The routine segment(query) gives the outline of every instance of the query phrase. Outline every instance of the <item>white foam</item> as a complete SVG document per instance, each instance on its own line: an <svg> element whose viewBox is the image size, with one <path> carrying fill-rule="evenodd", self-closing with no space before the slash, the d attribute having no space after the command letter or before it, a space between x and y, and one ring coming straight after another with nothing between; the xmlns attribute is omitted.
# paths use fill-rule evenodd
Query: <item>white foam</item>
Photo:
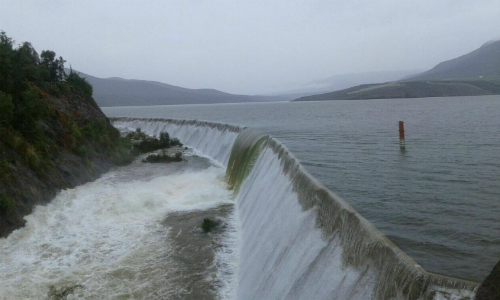
<svg viewBox="0 0 500 300"><path fill-rule="evenodd" d="M241 239L240 238L240 226L239 219L235 210L233 210L231 214L226 220L227 224L225 231L219 241L222 246L216 251L215 264L217 272L217 280L219 284L218 291L219 300L232 300L236 299L236 295L238 284L237 271L239 259Z"/></svg>
<svg viewBox="0 0 500 300"><path fill-rule="evenodd" d="M228 159L234 142L239 132L234 131L236 126L213 123L190 121L185 121L150 119L132 119L126 118L113 121L113 125L118 128L130 130L135 130L139 127L146 134L157 136L163 131L167 131L171 137L179 139L182 143L195 149L214 160L218 162L223 166L227 166Z"/></svg>
<svg viewBox="0 0 500 300"><path fill-rule="evenodd" d="M49 285L62 285L81 284L86 288L75 290L79 299L117 299L124 296L140 299L165 299L174 292L176 287L168 283L178 274L169 262L169 248L166 228L160 223L168 212L211 208L232 201L223 181L224 170L212 167L202 171L193 171L158 177L148 181L121 181L117 173L110 173L95 182L61 192L48 206L38 206L32 214L26 217L27 223L25 227L14 232L6 239L0 239L0 299L45 299Z"/></svg>

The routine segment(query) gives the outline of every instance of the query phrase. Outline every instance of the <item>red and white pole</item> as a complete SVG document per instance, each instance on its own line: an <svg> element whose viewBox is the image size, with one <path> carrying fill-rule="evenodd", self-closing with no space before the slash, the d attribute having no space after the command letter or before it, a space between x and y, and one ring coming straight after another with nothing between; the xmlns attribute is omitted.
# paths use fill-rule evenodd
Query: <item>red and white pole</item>
<svg viewBox="0 0 500 300"><path fill-rule="evenodd" d="M404 123L403 121L399 121L399 137L400 147L401 149L405 149L405 136Z"/></svg>

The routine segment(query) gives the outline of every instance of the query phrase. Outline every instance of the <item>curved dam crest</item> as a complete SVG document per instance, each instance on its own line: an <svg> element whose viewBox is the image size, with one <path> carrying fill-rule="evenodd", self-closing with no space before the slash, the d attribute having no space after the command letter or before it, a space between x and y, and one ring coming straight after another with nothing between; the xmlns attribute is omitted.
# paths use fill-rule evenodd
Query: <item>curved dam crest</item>
<svg viewBox="0 0 500 300"><path fill-rule="evenodd" d="M474 299L477 283L427 272L342 199L329 190L309 174L285 146L273 138L238 126L199 121L157 119L113 118L112 122L116 127L134 130L138 128L148 134L157 135L164 130L187 145L214 159L227 168L227 179L234 192L238 216L241 224L241 249L238 268L237 299L360 299Z"/></svg>

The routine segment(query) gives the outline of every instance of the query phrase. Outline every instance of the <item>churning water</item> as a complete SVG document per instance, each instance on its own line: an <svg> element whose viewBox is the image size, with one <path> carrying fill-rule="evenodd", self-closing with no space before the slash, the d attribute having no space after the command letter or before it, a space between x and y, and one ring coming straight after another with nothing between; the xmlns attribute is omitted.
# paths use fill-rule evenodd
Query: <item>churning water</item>
<svg viewBox="0 0 500 300"><path fill-rule="evenodd" d="M200 105L104 108L107 116L154 117L212 121L246 126L271 135L285 144L311 174L343 198L427 270L476 281L482 281L500 257L500 96L481 97L468 97L355 101L333 101L298 103L267 103L220 105ZM399 120L405 121L407 152L399 151L397 125Z"/></svg>
<svg viewBox="0 0 500 300"><path fill-rule="evenodd" d="M233 298L234 286L233 251L224 247L236 247L235 242L231 243L231 236L234 232L233 202L223 180L225 169L211 165L208 160L194 156L188 156L188 161L174 164L147 164L136 162L108 173L98 180L73 189L63 191L47 206L38 206L32 214L26 217L27 223L25 227L14 232L6 239L0 239L0 299L46 299L51 285L59 290L77 285L72 299L192 299ZM204 234L199 227L201 223L187 224L181 220L173 220L167 216L191 215L190 221L198 211L208 211L207 216L211 218L221 216L225 218L226 234L216 238ZM190 252L183 252L187 244L177 238L181 233L198 252L198 257L193 257ZM221 214L220 205L231 205ZM198 283L198 288L193 288L193 279ZM191 266L186 267L185 261L191 261Z"/></svg>

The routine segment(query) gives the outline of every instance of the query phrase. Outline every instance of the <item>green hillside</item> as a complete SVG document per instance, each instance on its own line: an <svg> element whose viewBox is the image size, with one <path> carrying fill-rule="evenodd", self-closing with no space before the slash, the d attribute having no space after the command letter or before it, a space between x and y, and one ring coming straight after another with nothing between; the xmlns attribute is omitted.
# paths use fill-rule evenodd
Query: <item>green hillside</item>
<svg viewBox="0 0 500 300"><path fill-rule="evenodd" d="M95 178L121 159L118 146L120 139L118 131L113 127L92 98L92 88L86 80L72 72L67 76L64 71L64 61L62 57L57 58L55 52L47 50L38 54L30 43L26 42L14 48L14 41L1 31L0 36L0 228L0 238L24 224L23 217L31 212L34 205L48 202L61 189L75 186Z"/></svg>
<svg viewBox="0 0 500 300"><path fill-rule="evenodd" d="M379 84L374 84L362 85L334 92L304 97L294 100L295 101L309 101L332 100L355 100L378 99L405 98L445 97L460 96L500 95L500 79L471 79L469 80L449 80L415 81L394 82Z"/></svg>

